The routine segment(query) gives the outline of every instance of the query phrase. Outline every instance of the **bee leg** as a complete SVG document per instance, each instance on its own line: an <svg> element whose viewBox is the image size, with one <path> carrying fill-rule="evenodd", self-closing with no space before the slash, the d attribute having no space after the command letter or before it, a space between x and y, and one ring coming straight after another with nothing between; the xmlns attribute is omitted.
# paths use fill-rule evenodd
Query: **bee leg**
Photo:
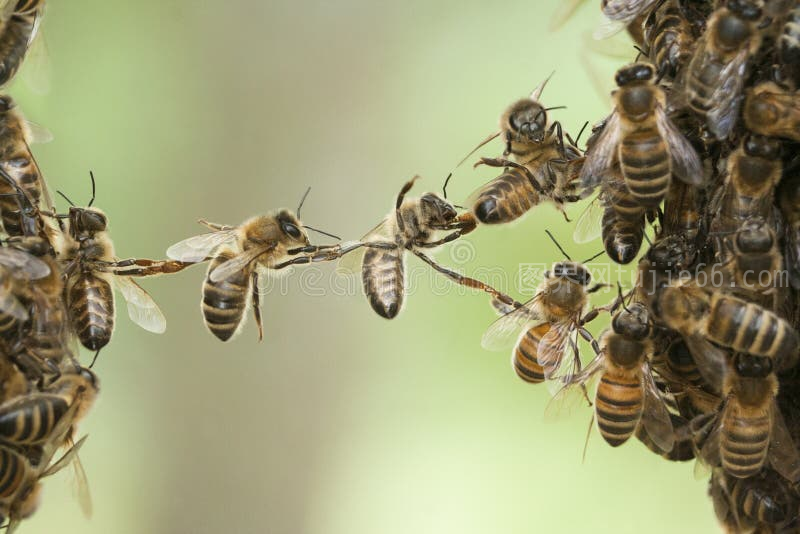
<svg viewBox="0 0 800 534"><path fill-rule="evenodd" d="M177 273L194 264L191 262L185 262L174 260L127 259L114 262L107 262L96 260L91 263L101 271L108 272L121 276L131 276L142 277Z"/></svg>
<svg viewBox="0 0 800 534"><path fill-rule="evenodd" d="M89 364L89 369L93 368L100 353L100 350L97 350L94 356L90 365Z"/></svg>
<svg viewBox="0 0 800 534"><path fill-rule="evenodd" d="M467 224L462 228L436 241L428 242L416 240L413 242L414 246L425 248L434 248L455 240L475 229L475 225L473 221L472 223ZM459 226L453 226L457 228Z"/></svg>
<svg viewBox="0 0 800 534"><path fill-rule="evenodd" d="M400 233L404 232L405 228L404 222L400 214L400 208L402 204L406 194L410 191L414 184L420 177L417 175L407 182L401 189L397 197L395 210L398 227Z"/></svg>
<svg viewBox="0 0 800 534"><path fill-rule="evenodd" d="M589 343L593 350L596 354L600 354L601 350L599 344L592 334L586 329L582 326L577 327L577 331L583 339Z"/></svg>
<svg viewBox="0 0 800 534"><path fill-rule="evenodd" d="M590 294L599 291L599 290L608 287L612 287L608 284L603 283L599 283L592 286L593 287L587 289L586 292Z"/></svg>
<svg viewBox="0 0 800 534"><path fill-rule="evenodd" d="M259 276L257 272L253 272L251 276L252 278L252 302L255 321L258 329L258 336L259 342L263 341L263 329L260 306L259 280Z"/></svg>
<svg viewBox="0 0 800 534"><path fill-rule="evenodd" d="M412 252L435 270L449 278L456 283L463 286L484 291L490 294L496 299L504 304L517 308L524 306L511 297L480 281L463 275L440 265L422 252L412 248Z"/></svg>
<svg viewBox="0 0 800 534"><path fill-rule="evenodd" d="M203 219L198 219L198 223L207 227L213 231L226 231L234 229L236 227L231 226L214 223L207 221Z"/></svg>
<svg viewBox="0 0 800 534"><path fill-rule="evenodd" d="M316 254L302 255L275 265L270 268L277 270L294 265L313 263L325 261L333 261L356 249L363 247L381 249L393 249L397 247L397 244L392 242L373 242L369 243L357 242L344 247L338 245L328 248L322 248Z"/></svg>

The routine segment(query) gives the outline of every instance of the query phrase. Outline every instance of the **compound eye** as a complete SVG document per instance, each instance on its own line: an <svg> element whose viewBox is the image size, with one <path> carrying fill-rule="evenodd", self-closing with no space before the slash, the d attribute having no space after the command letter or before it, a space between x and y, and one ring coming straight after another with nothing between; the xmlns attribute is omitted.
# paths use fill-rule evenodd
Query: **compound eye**
<svg viewBox="0 0 800 534"><path fill-rule="evenodd" d="M298 227L294 223L283 222L281 225L282 230L285 234L293 239L302 239L302 233Z"/></svg>
<svg viewBox="0 0 800 534"><path fill-rule="evenodd" d="M96 212L88 211L84 211L81 217L81 222L84 230L96 232L103 231L107 228L107 220L104 215Z"/></svg>

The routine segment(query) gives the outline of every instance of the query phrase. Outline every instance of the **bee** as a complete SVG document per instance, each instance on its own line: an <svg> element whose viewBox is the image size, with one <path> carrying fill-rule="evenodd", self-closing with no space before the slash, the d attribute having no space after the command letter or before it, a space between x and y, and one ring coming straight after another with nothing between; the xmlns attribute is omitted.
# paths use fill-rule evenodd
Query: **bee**
<svg viewBox="0 0 800 534"><path fill-rule="evenodd" d="M784 26L776 46L778 50L778 57L780 64L784 65L790 68L795 88L800 84L800 5L794 1L794 5L786 12Z"/></svg>
<svg viewBox="0 0 800 534"><path fill-rule="evenodd" d="M683 90L675 94L685 94L687 107L703 118L712 134L719 139L727 139L737 121L742 90L749 58L758 51L761 41L758 25L763 12L756 2L745 0L731 0L716 9L709 19L707 29L698 42L694 53L687 67Z"/></svg>
<svg viewBox="0 0 800 534"><path fill-rule="evenodd" d="M793 517L798 504L797 498L792 490L786 487L786 481L774 471L766 469L754 477L744 479L728 476L723 469L715 469L712 475L711 484L715 491L720 492L725 502L723 510L727 509L734 521L736 530L750 531L760 526L768 525L776 527L782 525Z"/></svg>
<svg viewBox="0 0 800 534"><path fill-rule="evenodd" d="M574 331L588 340L593 338L583 326L599 314L598 310L589 311L585 316L589 295L603 288L605 284L592 284L591 274L584 264L568 260L554 264L551 270L544 273L544 277L532 299L508 312L494 322L483 335L482 342L483 347L490 350L503 350L517 339L512 356L512 364L519 376L528 382L537 383L547 380L554 381L573 374L569 369L573 365L580 362L576 359L565 358L571 335ZM519 338L518 331L528 324Z"/></svg>
<svg viewBox="0 0 800 534"><path fill-rule="evenodd" d="M783 258L779 251L778 240L774 230L769 226L763 218L757 217L748 220L732 237L730 244L729 265L735 290L746 296L769 295L777 297L777 287L788 287L788 280L783 280Z"/></svg>
<svg viewBox="0 0 800 534"><path fill-rule="evenodd" d="M629 28L634 25L636 20L641 18L660 0L602 0L602 8L603 14L610 20L597 28L594 34L595 39L603 39L611 36L625 28Z"/></svg>
<svg viewBox="0 0 800 534"><path fill-rule="evenodd" d="M796 362L800 340L797 333L788 322L773 312L761 306L738 297L702 287L694 279L677 281L658 290L652 308L655 314L665 325L681 334L686 342L703 376L712 388L721 386L716 377L723 376L719 368L726 359L721 350L712 345L709 341L737 352L742 352L757 356L767 357L775 361L776 369L786 369Z"/></svg>
<svg viewBox="0 0 800 534"><path fill-rule="evenodd" d="M720 411L708 424L712 426L699 454L703 461L712 466L721 465L727 474L736 478L749 478L757 475L767 463L785 478L794 484L800 481L800 456L777 406L778 381L774 372L772 359L737 352L733 357L723 379L723 404Z"/></svg>
<svg viewBox="0 0 800 534"><path fill-rule="evenodd" d="M672 449L666 452L653 440L643 424L637 425L635 434L636 438L650 450L670 461L679 462L683 462L695 459L694 444L689 425L689 421L685 418L673 413L668 413L673 431L673 444Z"/></svg>
<svg viewBox="0 0 800 534"><path fill-rule="evenodd" d="M784 254L790 283L794 289L800 289L800 171L800 166L795 169L787 169L787 177L781 181L776 197L782 214L786 222L785 237L785 247Z"/></svg>
<svg viewBox="0 0 800 534"><path fill-rule="evenodd" d="M784 138L800 142L800 96L797 91L789 92L783 90L776 84L772 82L762 82L748 91L743 109L743 118L748 129L757 134Z"/></svg>
<svg viewBox="0 0 800 534"><path fill-rule="evenodd" d="M659 80L665 77L674 78L678 72L679 67L687 63L692 53L694 42L691 24L683 14L677 0L667 0L650 13L644 24L646 42L650 44L648 55L656 66Z"/></svg>
<svg viewBox="0 0 800 534"><path fill-rule="evenodd" d="M259 333L259 340L263 338L259 297L259 278L261 270L276 271L295 264L322 261L322 256L313 256L323 251L329 251L328 260L337 258L335 246L312 246L305 229L311 229L328 236L336 237L301 223L297 216L287 208L265 215L252 217L238 226L228 226L200 220L211 232L191 237L167 248L167 257L189 264L211 259L203 286L201 308L206 325L210 332L222 341L228 341L239 331L247 308L252 304ZM304 196L297 210L298 214L306 197Z"/></svg>
<svg viewBox="0 0 800 534"><path fill-rule="evenodd" d="M166 328L166 320L155 302L131 277L172 273L182 270L189 263L137 259L119 260L116 256L113 243L108 232L108 218L100 209L92 207L95 197L95 182L92 174L92 197L87 207L76 207L66 196L62 195L70 203L67 238L60 255L64 264L66 305L71 326L83 346L97 354L110 340L113 331L115 316L115 302L112 287L119 289L127 303L128 314L133 322L150 332L163 333Z"/></svg>
<svg viewBox="0 0 800 534"><path fill-rule="evenodd" d="M603 334L600 341L600 354L575 378L574 383L583 383L598 373L599 380L594 401L595 415L600 433L607 443L614 447L620 446L628 440L641 424L649 438L664 454L673 449L675 436L670 415L655 383L648 360L654 351L651 339L651 324L648 311L642 303L634 303L619 311L613 316L611 329Z"/></svg>
<svg viewBox="0 0 800 534"><path fill-rule="evenodd" d="M31 43L36 35L45 4L45 0L3 0L0 4L0 86L7 84L16 73L22 62Z"/></svg>
<svg viewBox="0 0 800 534"><path fill-rule="evenodd" d="M23 294L32 283L52 275L51 266L40 259L16 248L4 247L0 249L0 286L4 289L0 294L0 337L10 341L20 335L22 326L31 318ZM54 276L59 276L56 271Z"/></svg>
<svg viewBox="0 0 800 534"><path fill-rule="evenodd" d="M591 191L608 173L608 169L618 161L620 169L631 196L644 208L652 208L659 205L667 193L673 173L688 184L698 186L703 184L702 168L698 154L667 116L665 109L665 95L662 89L654 84L654 71L651 65L643 63L634 63L619 70L615 76L619 89L614 94L616 106L595 143L589 150L580 175L581 185Z"/></svg>

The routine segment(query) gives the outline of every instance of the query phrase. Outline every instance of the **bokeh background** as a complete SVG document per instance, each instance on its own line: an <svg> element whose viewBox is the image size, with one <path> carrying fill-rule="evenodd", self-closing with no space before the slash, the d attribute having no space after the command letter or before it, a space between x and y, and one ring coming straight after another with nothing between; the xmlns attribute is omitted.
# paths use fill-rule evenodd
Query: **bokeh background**
<svg viewBox="0 0 800 534"><path fill-rule="evenodd" d="M238 339L222 345L203 328L198 303L203 267L145 283L170 320L167 334L154 337L131 324L121 307L113 343L100 355L101 398L81 429L91 435L81 453L96 504L92 520L84 519L73 496L71 473L62 473L47 482L41 509L22 529L30 533L349 533L708 532L716 529L704 481L694 480L691 464L670 465L635 442L611 450L593 431L585 461L581 460L590 413L586 408L556 421L544 420L548 392L518 380L505 354L482 351L479 337L495 316L483 296L457 290L437 279L421 275L401 317L391 322L376 317L362 297L328 289L333 264L307 274L295 270L262 298L267 338L258 344L252 319ZM231 0L227 2L70 0L50 2L44 26L52 73L49 95L32 93L21 77L11 89L29 118L51 129L56 140L33 148L51 185L83 203L89 196L89 169L98 177L97 205L108 211L119 256L160 257L168 245L199 231L198 216L234 225L249 215L296 204L307 186L313 187L302 213L304 221L354 240L386 215L402 182L419 172L418 190L437 190L453 165L492 130L502 109L556 70L543 101L569 108L552 113L574 135L584 122L602 119L610 104L586 68L608 81L620 60L601 57L583 38L598 20L596 2L588 2L558 34L546 29L558 1L456 2L288 1ZM475 232L458 251L442 250L437 258L471 274L484 267L510 273L509 292L520 262L548 263L561 258L542 232L549 227L577 258L599 251L599 241L580 248L571 242L572 227L551 207L542 207L517 224ZM450 197L459 202L493 173L464 166L456 171ZM481 153L494 156L502 149L495 143Z"/></svg>

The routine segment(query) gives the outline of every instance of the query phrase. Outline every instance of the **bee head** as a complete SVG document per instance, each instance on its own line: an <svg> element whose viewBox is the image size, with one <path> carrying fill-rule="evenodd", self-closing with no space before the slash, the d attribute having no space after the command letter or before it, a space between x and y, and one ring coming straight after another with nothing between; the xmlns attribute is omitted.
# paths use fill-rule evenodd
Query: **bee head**
<svg viewBox="0 0 800 534"><path fill-rule="evenodd" d="M280 229L283 234L292 241L305 245L309 244L309 239L300 222L292 213L287 210L282 210L276 217Z"/></svg>
<svg viewBox="0 0 800 534"><path fill-rule="evenodd" d="M81 377L87 383L87 388L93 391L99 391L99 383L96 374L88 368L82 367L79 373Z"/></svg>
<svg viewBox="0 0 800 534"><path fill-rule="evenodd" d="M528 98L519 101L512 106L508 114L508 128L518 137L528 141L537 143L541 142L544 138L547 126L547 111L538 101Z"/></svg>
<svg viewBox="0 0 800 534"><path fill-rule="evenodd" d="M653 80L655 75L655 72L651 64L644 63L634 63L618 70L615 76L615 81L620 88L631 84L643 82L647 83Z"/></svg>
<svg viewBox="0 0 800 534"><path fill-rule="evenodd" d="M426 215L426 220L430 223L437 226L447 224L457 217L457 212L454 206L448 201L443 199L434 193L426 193L420 199L423 213Z"/></svg>
<svg viewBox="0 0 800 534"><path fill-rule="evenodd" d="M635 303L630 306L619 311L612 319L612 327L615 333L639 340L647 338L650 334L651 329L647 310L641 303Z"/></svg>
<svg viewBox="0 0 800 534"><path fill-rule="evenodd" d="M781 154L781 143L777 139L756 135L748 135L744 142L744 152L750 156L773 160L779 158Z"/></svg>
<svg viewBox="0 0 800 534"><path fill-rule="evenodd" d="M757 20L761 17L761 9L747 1L741 0L732 0L727 5L728 13L721 16L718 21L715 27L717 40L720 47L727 51L738 49L751 35L753 30L749 22Z"/></svg>
<svg viewBox="0 0 800 534"><path fill-rule="evenodd" d="M580 263L571 261L565 261L554 264L552 271L552 276L559 278L563 278L577 284L584 286L588 286L591 282L591 275L584 265Z"/></svg>
<svg viewBox="0 0 800 534"><path fill-rule="evenodd" d="M70 228L74 238L78 234L86 233L91 234L105 231L107 229L108 221L104 213L96 208L90 208L70 207L69 212Z"/></svg>

